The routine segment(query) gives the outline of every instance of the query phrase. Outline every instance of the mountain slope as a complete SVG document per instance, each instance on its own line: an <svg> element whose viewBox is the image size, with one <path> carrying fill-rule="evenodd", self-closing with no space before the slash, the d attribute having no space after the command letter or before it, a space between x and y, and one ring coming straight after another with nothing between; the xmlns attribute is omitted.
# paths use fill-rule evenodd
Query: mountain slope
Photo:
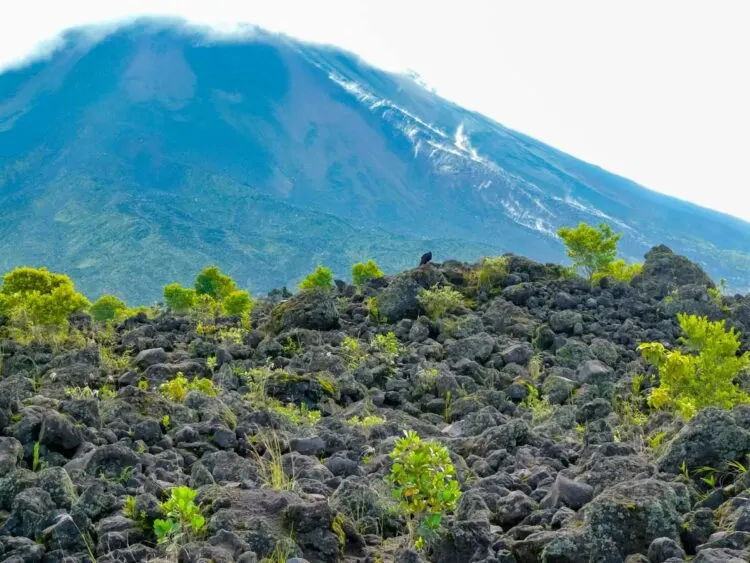
<svg viewBox="0 0 750 563"><path fill-rule="evenodd" d="M658 194L578 160L437 97L408 78L384 73L339 50L310 46L261 32L244 41L216 42L195 31L162 21L133 24L92 45L82 33L70 33L66 47L50 58L0 76L0 270L24 263L44 265L69 272L85 291L114 291L133 301L156 300L153 288L174 280L186 282L206 263L216 262L242 283L259 291L294 282L321 261L331 265L337 275L346 276L351 262L372 256L390 270L406 267L425 250L471 260L483 254L511 251L543 260L561 260L564 252L553 234L560 225L607 220L624 233L623 254L636 260L654 243L665 243L702 264L713 275L726 277L733 287L746 287L750 264L750 224Z"/></svg>

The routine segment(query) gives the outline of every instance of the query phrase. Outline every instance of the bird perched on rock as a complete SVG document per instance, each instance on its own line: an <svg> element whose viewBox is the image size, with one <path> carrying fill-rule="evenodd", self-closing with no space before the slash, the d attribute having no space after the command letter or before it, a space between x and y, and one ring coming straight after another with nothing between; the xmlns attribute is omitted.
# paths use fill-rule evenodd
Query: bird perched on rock
<svg viewBox="0 0 750 563"><path fill-rule="evenodd" d="M422 255L420 262L420 266L424 265L431 261L432 259L432 252L430 251Z"/></svg>

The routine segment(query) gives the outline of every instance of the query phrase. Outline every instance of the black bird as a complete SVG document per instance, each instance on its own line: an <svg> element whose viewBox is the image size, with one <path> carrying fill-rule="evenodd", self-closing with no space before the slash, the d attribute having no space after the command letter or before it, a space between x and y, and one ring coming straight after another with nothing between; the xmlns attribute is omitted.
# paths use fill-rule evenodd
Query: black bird
<svg viewBox="0 0 750 563"><path fill-rule="evenodd" d="M431 261L432 259L432 252L430 251L422 255L420 262L420 266L424 265Z"/></svg>

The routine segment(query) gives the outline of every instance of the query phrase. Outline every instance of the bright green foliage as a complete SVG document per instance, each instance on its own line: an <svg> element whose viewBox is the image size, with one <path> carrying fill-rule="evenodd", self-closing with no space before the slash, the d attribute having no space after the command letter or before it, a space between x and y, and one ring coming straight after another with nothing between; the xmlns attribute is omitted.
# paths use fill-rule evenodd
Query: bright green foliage
<svg viewBox="0 0 750 563"><path fill-rule="evenodd" d="M418 300L430 317L435 320L441 318L447 313L454 312L462 309L465 305L465 301L463 295L457 291L447 286L440 288L436 288L429 290L422 290L418 296Z"/></svg>
<svg viewBox="0 0 750 563"><path fill-rule="evenodd" d="M701 408L712 406L728 409L739 403L750 402L750 397L733 383L736 376L750 365L750 353L737 354L740 346L740 336L734 329L726 330L724 321L712 322L705 317L683 314L678 314L678 320L684 336L680 338L688 354L677 350L668 350L659 342L641 344L639 348L645 360L659 369L660 386L652 390L649 400L651 407L659 409L665 408L676 410L689 419Z"/></svg>
<svg viewBox="0 0 750 563"><path fill-rule="evenodd" d="M531 410L533 423L539 423L549 418L555 412L555 407L545 398L540 397L539 393L535 386L531 384L526 384L528 393L527 397L520 405Z"/></svg>
<svg viewBox="0 0 750 563"><path fill-rule="evenodd" d="M443 515L447 512L454 510L461 493L455 477L455 471L447 449L435 441L422 441L415 431L405 431L405 436L396 440L394 449L390 456L394 462L387 480L394 486L393 496L400 502L401 507L410 517L410 529L414 532L413 523L417 524L417 532L421 540L439 528Z"/></svg>
<svg viewBox="0 0 750 563"><path fill-rule="evenodd" d="M371 347L381 354L388 364L393 364L403 352L403 348L399 342L397 337L393 332L389 332L386 334L377 334L370 343Z"/></svg>
<svg viewBox="0 0 750 563"><path fill-rule="evenodd" d="M196 377L191 382L180 372L172 380L160 385L160 390L164 396L175 402L183 402L189 391L198 391L208 396L216 396L219 390L214 385L212 379Z"/></svg>
<svg viewBox="0 0 750 563"><path fill-rule="evenodd" d="M322 415L319 410L309 410L305 404L298 406L293 403L289 403L285 405L274 399L269 399L270 410L282 416L295 424L312 426L318 423Z"/></svg>
<svg viewBox="0 0 750 563"><path fill-rule="evenodd" d="M639 263L627 264L622 258L606 265L602 270L594 272L591 279L594 284L605 277L624 282L630 282L634 277L642 272L643 264Z"/></svg>
<svg viewBox="0 0 750 563"><path fill-rule="evenodd" d="M309 275L298 285L301 290L319 289L330 290L334 287L332 270L326 266L319 265L314 272Z"/></svg>
<svg viewBox="0 0 750 563"><path fill-rule="evenodd" d="M195 305L196 299L196 293L194 289L187 288L182 286L178 283L173 283L164 287L164 294L165 302L170 311L177 313L182 313L186 312Z"/></svg>
<svg viewBox="0 0 750 563"><path fill-rule="evenodd" d="M50 272L45 268L34 268L22 267L5 274L0 292L0 313L9 317L12 323L22 328L39 327L66 327L69 315L85 310L90 304L83 295L75 291L73 283L68 276Z"/></svg>
<svg viewBox="0 0 750 563"><path fill-rule="evenodd" d="M224 311L229 315L242 315L249 314L253 307L253 301L248 291L240 290L235 290L229 294L224 298L223 305Z"/></svg>
<svg viewBox="0 0 750 563"><path fill-rule="evenodd" d="M591 278L594 273L606 270L616 257L617 251L617 243L622 235L613 231L609 225L603 223L597 228L581 222L577 228L563 227L557 231L558 236L562 239L567 249L567 255L571 258L576 269L582 269Z"/></svg>
<svg viewBox="0 0 750 563"><path fill-rule="evenodd" d="M367 280L383 277L384 274L375 261L371 259L364 263L362 262L355 264L352 268L352 274L353 284L356 286L362 286Z"/></svg>
<svg viewBox="0 0 750 563"><path fill-rule="evenodd" d="M114 320L127 310L127 307L125 303L114 295L107 294L102 296L90 307L89 312L92 318L96 321L101 321Z"/></svg>
<svg viewBox="0 0 750 563"><path fill-rule="evenodd" d="M365 361L367 354L362 351L360 343L357 339L349 336L345 336L342 341L340 347L340 355L346 363L348 369L353 371L359 367Z"/></svg>
<svg viewBox="0 0 750 563"><path fill-rule="evenodd" d="M508 257L504 256L498 257L487 257L482 259L477 270L476 275L477 285L481 287L490 288L494 287L504 279L508 272Z"/></svg>
<svg viewBox="0 0 750 563"><path fill-rule="evenodd" d="M236 285L232 278L222 273L217 266L208 266L201 273L197 275L195 283L195 291L197 295L209 295L217 301L221 301L237 289Z"/></svg>
<svg viewBox="0 0 750 563"><path fill-rule="evenodd" d="M363 417L355 416L352 417L345 422L349 425L364 428L369 428L381 425L385 423L386 419L383 417L375 415L368 415Z"/></svg>
<svg viewBox="0 0 750 563"><path fill-rule="evenodd" d="M185 486L171 488L169 500L161 504L161 508L167 519L154 519L153 529L159 543L185 543L199 536L205 531L206 521L199 508L194 501L197 495L197 491Z"/></svg>

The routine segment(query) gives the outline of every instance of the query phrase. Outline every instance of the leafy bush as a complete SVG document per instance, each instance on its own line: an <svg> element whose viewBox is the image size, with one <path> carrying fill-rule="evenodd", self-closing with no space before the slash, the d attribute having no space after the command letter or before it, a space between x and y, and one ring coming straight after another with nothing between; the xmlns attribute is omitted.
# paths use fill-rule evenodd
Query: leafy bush
<svg viewBox="0 0 750 563"><path fill-rule="evenodd" d="M481 260L476 273L477 284L481 287L490 288L494 287L504 279L508 272L508 257L504 256L498 257L486 257Z"/></svg>
<svg viewBox="0 0 750 563"><path fill-rule="evenodd" d="M617 243L622 235L613 231L609 225L603 223L597 228L581 222L577 228L562 227L557 232L558 236L562 239L567 249L567 255L571 258L576 269L583 269L590 279L595 272L605 271L616 258L617 250Z"/></svg>
<svg viewBox="0 0 750 563"><path fill-rule="evenodd" d="M357 339L349 336L345 336L342 341L340 347L340 355L345 362L349 370L355 370L365 361L367 354L362 351L360 343Z"/></svg>
<svg viewBox="0 0 750 563"><path fill-rule="evenodd" d="M36 268L22 267L5 274L0 292L0 313L8 317L13 325L26 332L36 327L68 327L68 316L85 310L90 304L83 295L75 291L73 283L68 276L50 272L45 268Z"/></svg>
<svg viewBox="0 0 750 563"><path fill-rule="evenodd" d="M381 425L385 423L386 419L383 417L375 415L368 415L363 417L355 416L352 417L347 420L346 423L351 426L355 426L363 428L369 428Z"/></svg>
<svg viewBox="0 0 750 563"><path fill-rule="evenodd" d="M658 368L660 383L659 387L652 389L648 402L653 408L678 410L685 418L690 418L701 408L712 406L728 409L738 404L750 401L750 396L734 385L734 379L750 365L750 353L737 354L740 347L740 336L734 329L726 330L724 321L712 322L705 318L680 313L677 317L684 336L680 339L687 353L677 350L668 350L660 342L642 343L638 348L647 362Z"/></svg>
<svg viewBox="0 0 750 563"><path fill-rule="evenodd" d="M447 286L440 288L436 288L429 290L422 290L418 296L418 300L430 317L435 320L442 318L446 313L458 311L465 306L465 301L463 295L457 291Z"/></svg>
<svg viewBox="0 0 750 563"><path fill-rule="evenodd" d="M224 311L229 315L245 315L251 313L253 306L253 301L248 291L240 290L235 290L229 294L224 298L223 305Z"/></svg>
<svg viewBox="0 0 750 563"><path fill-rule="evenodd" d="M594 272L591 279L594 284L605 277L624 282L630 282L633 278L641 273L644 265L640 263L627 264L622 258L609 264L601 270Z"/></svg>
<svg viewBox="0 0 750 563"><path fill-rule="evenodd" d="M405 436L396 440L394 449L389 455L394 462L387 480L394 486L393 496L400 502L401 508L409 515L410 533L418 533L417 547L421 547L425 537L439 528L443 515L447 512L454 510L461 494L455 477L455 471L447 449L436 441L422 441L415 431L405 431Z"/></svg>
<svg viewBox="0 0 750 563"><path fill-rule="evenodd" d="M332 270L326 266L319 265L314 272L309 275L298 285L301 290L319 289L330 290L334 287Z"/></svg>
<svg viewBox="0 0 750 563"><path fill-rule="evenodd" d="M110 294L103 295L90 307L89 312L92 318L96 321L101 321L114 320L123 314L127 309L126 304L121 300L115 296Z"/></svg>
<svg viewBox="0 0 750 563"><path fill-rule="evenodd" d="M236 284L231 277L221 273L220 269L216 266L209 266L197 275L195 282L195 291L197 295L209 295L215 300L220 301L224 299L233 292L237 290Z"/></svg>
<svg viewBox="0 0 750 563"><path fill-rule="evenodd" d="M165 383L160 385L160 390L165 397L175 402L183 402L189 391L198 391L208 396L216 396L219 390L214 385L212 379L196 377L191 382L179 371L175 378Z"/></svg>
<svg viewBox="0 0 750 563"><path fill-rule="evenodd" d="M389 332L386 334L377 334L372 340L370 344L371 347L381 354L388 364L394 364L403 351L403 349L396 336L393 332Z"/></svg>
<svg viewBox="0 0 750 563"><path fill-rule="evenodd" d="M164 287L164 296L166 305L171 312L178 313L184 313L191 309L195 304L196 300L196 290L181 286L179 283L173 283Z"/></svg>
<svg viewBox="0 0 750 563"><path fill-rule="evenodd" d="M322 415L319 410L309 410L305 404L298 406L293 403L288 403L285 405L275 399L269 399L270 410L282 416L294 424L312 426L318 423Z"/></svg>
<svg viewBox="0 0 750 563"><path fill-rule="evenodd" d="M169 500L161 504L161 508L167 519L154 519L153 529L159 543L185 543L199 536L205 531L206 521L199 508L194 501L197 495L197 491L185 486L171 488Z"/></svg>
<svg viewBox="0 0 750 563"><path fill-rule="evenodd" d="M372 279L383 277L384 274L375 261L371 259L364 263L361 262L356 264L352 267L352 278L354 286L360 286L369 280Z"/></svg>

